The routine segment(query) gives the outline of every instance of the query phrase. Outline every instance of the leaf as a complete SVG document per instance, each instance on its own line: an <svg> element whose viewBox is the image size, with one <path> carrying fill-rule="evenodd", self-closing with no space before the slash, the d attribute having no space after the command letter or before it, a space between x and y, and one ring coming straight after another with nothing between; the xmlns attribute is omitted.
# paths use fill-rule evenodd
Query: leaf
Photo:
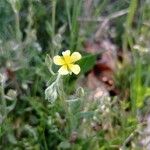
<svg viewBox="0 0 150 150"><path fill-rule="evenodd" d="M65 149L69 149L71 146L71 145L68 141L64 141L59 144L59 148Z"/></svg>
<svg viewBox="0 0 150 150"><path fill-rule="evenodd" d="M150 96L150 88L148 87L146 88L145 89L145 93L144 97Z"/></svg>
<svg viewBox="0 0 150 150"><path fill-rule="evenodd" d="M9 113L11 111L15 108L17 100L14 100L12 104L7 107L6 108Z"/></svg>
<svg viewBox="0 0 150 150"><path fill-rule="evenodd" d="M96 56L98 56L93 54L89 54L83 57L82 58L78 63L81 68L81 72L82 74L87 72L92 69L95 64L96 60Z"/></svg>
<svg viewBox="0 0 150 150"><path fill-rule="evenodd" d="M52 33L52 26L47 20L46 22L46 30L49 35L50 37Z"/></svg>
<svg viewBox="0 0 150 150"><path fill-rule="evenodd" d="M10 143L13 144L17 144L17 140L15 136L13 134L9 133L7 136Z"/></svg>
<svg viewBox="0 0 150 150"><path fill-rule="evenodd" d="M32 108L39 114L41 118L45 117L45 113L46 109L43 104L40 98L36 97L28 97L28 101Z"/></svg>

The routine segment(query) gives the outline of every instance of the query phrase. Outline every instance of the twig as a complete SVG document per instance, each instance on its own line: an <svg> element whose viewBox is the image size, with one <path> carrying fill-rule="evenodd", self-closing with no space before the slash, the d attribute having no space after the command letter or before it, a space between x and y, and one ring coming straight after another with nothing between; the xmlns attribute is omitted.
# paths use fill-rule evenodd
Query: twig
<svg viewBox="0 0 150 150"><path fill-rule="evenodd" d="M142 129L140 128L146 124L144 121L143 123L142 123L139 125L137 127L126 139L122 145L119 150L126 150L126 146L133 138L137 133L140 133L138 132Z"/></svg>
<svg viewBox="0 0 150 150"><path fill-rule="evenodd" d="M119 150L125 150L126 149L126 145L130 142L135 135L137 132L138 134L138 130L140 129L137 129L131 133L126 139L123 144Z"/></svg>
<svg viewBox="0 0 150 150"><path fill-rule="evenodd" d="M103 17L93 18L89 17L85 18L80 17L79 16L78 21L91 22L103 22L105 20L111 20L119 17L124 15L128 13L128 9L123 9L123 10L116 12L106 17L101 16Z"/></svg>
<svg viewBox="0 0 150 150"><path fill-rule="evenodd" d="M150 27L150 22L143 22L143 25Z"/></svg>

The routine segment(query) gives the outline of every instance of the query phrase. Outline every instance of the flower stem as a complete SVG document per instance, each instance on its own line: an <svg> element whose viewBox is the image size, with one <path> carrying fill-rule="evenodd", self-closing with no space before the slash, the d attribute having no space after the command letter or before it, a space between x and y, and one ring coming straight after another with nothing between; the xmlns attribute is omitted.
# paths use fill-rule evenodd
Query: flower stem
<svg viewBox="0 0 150 150"><path fill-rule="evenodd" d="M58 74L58 78L56 80L58 83L60 87L59 92L61 104L63 106L66 116L67 120L69 123L68 122L69 127L68 125L69 130L71 130L72 124L71 117L72 115L70 111L66 102L66 98L67 100L66 95L64 89L63 81L61 77L63 76L59 75Z"/></svg>

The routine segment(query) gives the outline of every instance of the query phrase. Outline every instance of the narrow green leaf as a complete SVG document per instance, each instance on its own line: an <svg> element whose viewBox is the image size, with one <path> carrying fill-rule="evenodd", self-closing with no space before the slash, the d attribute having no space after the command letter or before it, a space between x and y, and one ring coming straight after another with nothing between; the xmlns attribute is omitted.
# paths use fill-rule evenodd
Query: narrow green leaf
<svg viewBox="0 0 150 150"><path fill-rule="evenodd" d="M96 60L96 55L90 54L89 54L85 56L77 63L79 64L81 68L81 72L82 74L87 72L92 69L95 64Z"/></svg>

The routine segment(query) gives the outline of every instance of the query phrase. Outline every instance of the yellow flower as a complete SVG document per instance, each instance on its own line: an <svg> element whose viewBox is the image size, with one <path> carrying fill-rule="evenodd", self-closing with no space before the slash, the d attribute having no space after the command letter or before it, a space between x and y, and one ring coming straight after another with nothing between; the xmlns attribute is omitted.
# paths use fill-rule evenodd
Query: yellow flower
<svg viewBox="0 0 150 150"><path fill-rule="evenodd" d="M78 73L79 75L80 70L81 70L79 65L75 64L74 63L79 60L81 59L81 54L78 52L73 52L70 56L71 51L70 53L70 50L65 50L67 51L62 52L62 56L56 55L58 56L54 56L53 60L55 64L60 66L62 67L58 70L59 74L63 75L72 74L72 72L77 75Z"/></svg>

